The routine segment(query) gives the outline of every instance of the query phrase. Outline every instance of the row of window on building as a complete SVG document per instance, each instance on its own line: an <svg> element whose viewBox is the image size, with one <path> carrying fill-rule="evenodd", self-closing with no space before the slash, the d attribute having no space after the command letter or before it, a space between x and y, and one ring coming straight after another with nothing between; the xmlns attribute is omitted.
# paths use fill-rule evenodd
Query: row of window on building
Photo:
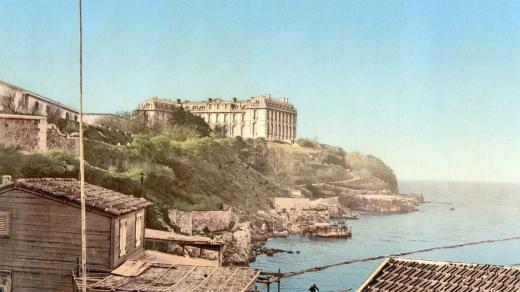
<svg viewBox="0 0 520 292"><path fill-rule="evenodd" d="M48 116L53 116L62 118L68 120L78 121L78 114L74 113L71 113L68 111L60 109L58 106L49 104L44 102L40 103L36 98L26 94L22 96L19 102L19 106L25 112L30 114L34 114ZM34 101L31 107L31 99L35 100ZM66 113L63 115L63 111Z"/></svg>
<svg viewBox="0 0 520 292"><path fill-rule="evenodd" d="M245 121L246 117L246 113L234 113L230 114L226 113L210 113L208 114L199 114L206 122L210 123L214 123L225 122L223 123L232 122L241 122ZM275 111L267 111L267 115L266 119L270 121L292 124L296 124L296 118L294 114L289 114L281 112ZM259 119L258 112L257 110L252 110L252 119L255 120Z"/></svg>
<svg viewBox="0 0 520 292"><path fill-rule="evenodd" d="M270 123L269 122L267 129L267 136L270 137L274 137L284 139L290 139L295 138L296 131L296 127L284 125L277 125Z"/></svg>

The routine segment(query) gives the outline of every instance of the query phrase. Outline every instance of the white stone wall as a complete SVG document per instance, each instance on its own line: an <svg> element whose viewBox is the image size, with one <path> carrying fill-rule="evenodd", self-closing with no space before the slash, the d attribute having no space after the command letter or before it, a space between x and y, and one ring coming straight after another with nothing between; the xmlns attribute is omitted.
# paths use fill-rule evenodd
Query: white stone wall
<svg viewBox="0 0 520 292"><path fill-rule="evenodd" d="M277 197L272 199L272 204L274 209L279 210L285 209L288 210L303 210L310 209L310 200L307 198L295 198L281 197Z"/></svg>

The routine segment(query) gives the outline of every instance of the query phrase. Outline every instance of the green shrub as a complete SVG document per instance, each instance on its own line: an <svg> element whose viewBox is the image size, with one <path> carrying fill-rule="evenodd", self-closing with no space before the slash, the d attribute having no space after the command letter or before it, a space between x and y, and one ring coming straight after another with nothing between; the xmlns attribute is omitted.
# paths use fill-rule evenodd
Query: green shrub
<svg viewBox="0 0 520 292"><path fill-rule="evenodd" d="M318 145L317 141L315 141L308 139L298 139L296 143L300 146L302 147L313 148L317 148L318 146Z"/></svg>

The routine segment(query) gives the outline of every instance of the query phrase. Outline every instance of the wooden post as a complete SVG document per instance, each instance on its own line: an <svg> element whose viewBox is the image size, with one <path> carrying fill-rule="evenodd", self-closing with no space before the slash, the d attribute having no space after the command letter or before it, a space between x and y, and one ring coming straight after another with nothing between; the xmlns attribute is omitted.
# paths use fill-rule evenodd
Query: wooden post
<svg viewBox="0 0 520 292"><path fill-rule="evenodd" d="M84 156L83 131L83 87L82 72L83 59L82 26L82 0L79 0L79 72L79 94L80 100L79 123L79 129L80 171L80 194L81 216L81 267L82 287L82 291L86 292L87 280L87 242L86 219L85 185Z"/></svg>
<svg viewBox="0 0 520 292"><path fill-rule="evenodd" d="M223 250L224 246L222 245L219 246L218 255L218 262L219 266L222 266L223 260Z"/></svg>
<svg viewBox="0 0 520 292"><path fill-rule="evenodd" d="M267 282L267 292L270 292L270 282Z"/></svg>
<svg viewBox="0 0 520 292"><path fill-rule="evenodd" d="M141 197L144 198L144 174L142 171L140 174L140 182L141 186L140 184L141 190L140 190L141 192Z"/></svg>
<svg viewBox="0 0 520 292"><path fill-rule="evenodd" d="M280 292L280 287L281 275L281 271L279 268L278 272L277 287L278 292Z"/></svg>

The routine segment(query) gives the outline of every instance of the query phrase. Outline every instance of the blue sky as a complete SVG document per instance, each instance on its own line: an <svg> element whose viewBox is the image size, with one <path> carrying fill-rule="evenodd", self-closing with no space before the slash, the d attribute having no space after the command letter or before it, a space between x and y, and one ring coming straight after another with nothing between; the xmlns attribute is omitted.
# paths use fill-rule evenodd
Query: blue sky
<svg viewBox="0 0 520 292"><path fill-rule="evenodd" d="M140 101L152 96L197 100L212 97L247 97L270 92L275 96L286 97L299 109L298 129L300 137L317 137L320 141L379 156L393 168L399 178L418 179L506 181L519 182L520 158L520 1L208 1L133 0L119 1L85 0L84 5L85 110L91 112L111 112L134 109ZM77 9L75 1L41 0L24 1L4 0L0 2L0 79L24 87L73 106L78 106L78 58Z"/></svg>

